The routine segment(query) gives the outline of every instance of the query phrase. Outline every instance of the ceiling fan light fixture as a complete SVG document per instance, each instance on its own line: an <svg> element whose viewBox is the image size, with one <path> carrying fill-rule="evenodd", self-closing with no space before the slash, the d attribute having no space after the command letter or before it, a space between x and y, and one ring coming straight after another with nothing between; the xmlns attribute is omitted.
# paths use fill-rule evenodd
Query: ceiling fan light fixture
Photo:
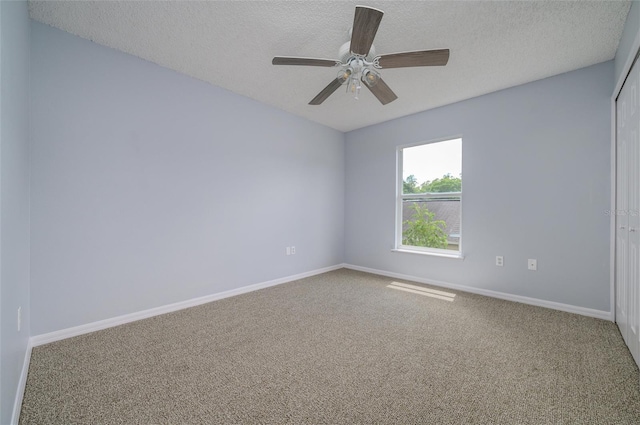
<svg viewBox="0 0 640 425"><path fill-rule="evenodd" d="M347 68L340 70L337 75L337 79L342 83L346 82L351 76L353 72L354 71L350 68Z"/></svg>
<svg viewBox="0 0 640 425"><path fill-rule="evenodd" d="M349 78L349 82L347 88L347 92L349 92L354 95L355 100L358 100L361 88L360 80L357 75L353 75Z"/></svg>
<svg viewBox="0 0 640 425"><path fill-rule="evenodd" d="M362 80L367 86L372 87L376 85L380 79L381 78L379 73L370 69L365 69L362 74Z"/></svg>

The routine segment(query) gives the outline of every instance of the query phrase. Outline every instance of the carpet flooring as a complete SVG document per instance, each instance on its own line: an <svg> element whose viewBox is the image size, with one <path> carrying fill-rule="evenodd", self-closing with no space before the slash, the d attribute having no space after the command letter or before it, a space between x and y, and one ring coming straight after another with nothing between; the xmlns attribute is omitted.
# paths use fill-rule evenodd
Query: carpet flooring
<svg viewBox="0 0 640 425"><path fill-rule="evenodd" d="M542 308L443 289L436 293L395 284L394 279L343 269L34 348L19 423L24 424L480 424L640 424L640 374L614 323Z"/></svg>

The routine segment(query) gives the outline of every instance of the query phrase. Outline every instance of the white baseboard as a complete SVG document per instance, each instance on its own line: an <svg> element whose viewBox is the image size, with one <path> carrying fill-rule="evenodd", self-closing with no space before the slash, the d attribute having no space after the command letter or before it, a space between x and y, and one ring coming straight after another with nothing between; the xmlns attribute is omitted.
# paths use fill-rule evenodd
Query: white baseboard
<svg viewBox="0 0 640 425"><path fill-rule="evenodd" d="M343 268L343 264L336 265L268 281L246 286L239 288L192 299L115 317L82 325L77 326L31 337L30 342L31 346L33 347L92 332L175 311L242 294L277 285Z"/></svg>
<svg viewBox="0 0 640 425"><path fill-rule="evenodd" d="M485 289L456 284L397 273L348 264L344 264L344 268L390 277L422 283L440 287L448 288L490 297L532 305L601 319L613 322L611 312L598 310L566 304L550 301L543 300Z"/></svg>
<svg viewBox="0 0 640 425"><path fill-rule="evenodd" d="M17 387L14 404L11 422L12 425L18 425L22 402L25 389L31 356L32 349L32 345L31 340L29 340L25 354L23 365Z"/></svg>

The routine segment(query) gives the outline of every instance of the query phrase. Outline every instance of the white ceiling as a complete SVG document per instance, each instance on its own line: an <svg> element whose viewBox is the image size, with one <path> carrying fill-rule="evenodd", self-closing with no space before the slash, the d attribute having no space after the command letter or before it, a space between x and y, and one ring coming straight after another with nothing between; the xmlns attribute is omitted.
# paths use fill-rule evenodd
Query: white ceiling
<svg viewBox="0 0 640 425"><path fill-rule="evenodd" d="M609 60L614 57L630 5L630 1L525 1L411 1L336 1L262 1L158 2L101 1L93 2L71 1L30 1L31 18L104 45L120 50L342 131L355 129ZM270 65L273 56L298 56L334 59L338 57L338 48L347 41L356 3L383 9L385 13L374 43L378 54L449 47L451 54L448 66L390 69L381 71L382 77L398 96L397 100L383 107L367 89L357 101L340 89L319 107L307 103L336 76L337 70L333 68Z"/></svg>

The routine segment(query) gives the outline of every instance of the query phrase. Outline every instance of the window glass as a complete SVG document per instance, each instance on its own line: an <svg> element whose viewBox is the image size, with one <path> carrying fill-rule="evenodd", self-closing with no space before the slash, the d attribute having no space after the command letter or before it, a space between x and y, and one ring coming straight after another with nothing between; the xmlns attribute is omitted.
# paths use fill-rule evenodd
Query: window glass
<svg viewBox="0 0 640 425"><path fill-rule="evenodd" d="M429 251L439 251L444 250L460 252L461 245L462 153L462 139L458 138L399 149L398 158L402 179L399 185L397 228L398 239L395 244L399 247Z"/></svg>

